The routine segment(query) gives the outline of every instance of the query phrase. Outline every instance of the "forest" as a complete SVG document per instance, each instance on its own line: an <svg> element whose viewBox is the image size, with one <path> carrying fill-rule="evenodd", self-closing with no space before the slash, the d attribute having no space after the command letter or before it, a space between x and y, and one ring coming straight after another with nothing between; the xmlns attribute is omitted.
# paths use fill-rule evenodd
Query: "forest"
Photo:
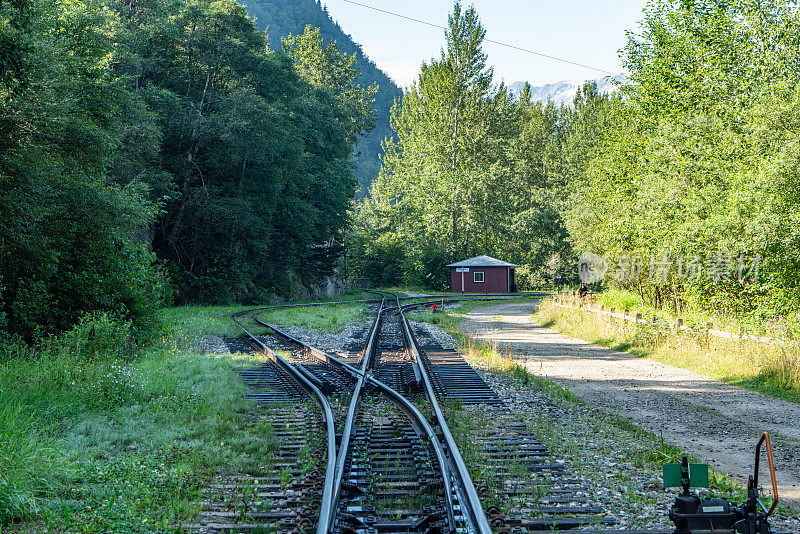
<svg viewBox="0 0 800 534"><path fill-rule="evenodd" d="M800 262L798 130L800 17L789 1L652 0L621 53L629 78L616 96L600 95L592 83L582 88L571 107L532 103L526 90L515 100L504 85L496 84L482 44L486 31L474 9L455 6L446 33L447 46L440 55L423 64L418 77L391 114L396 140L388 140L381 173L366 201L359 206L350 235L350 269L383 284L409 284L444 289L447 285L445 263L485 253L522 265L518 281L523 288L552 287L552 275L563 271L577 284L578 257L602 258L605 276L594 281L594 288L617 287L638 292L651 305L680 311L688 307L715 312L797 322L800 303L797 287Z"/></svg>
<svg viewBox="0 0 800 534"><path fill-rule="evenodd" d="M0 51L0 214L0 330L32 340L67 329L87 314L103 313L132 322L141 333L152 329L156 309L165 303L263 301L273 292L289 294L304 281L328 272L336 258L334 242L348 223L348 211L356 186L351 159L355 142L374 125L373 89L358 83L354 57L322 45L319 34L308 30L274 52L243 6L232 0L74 1L18 0L1 2L3 41ZM301 68L303 62L317 64L315 74ZM316 63L310 54L324 54L324 60Z"/></svg>
<svg viewBox="0 0 800 534"><path fill-rule="evenodd" d="M0 109L0 331L31 341L69 328L87 314L107 313L147 332L159 306L176 303L256 303L287 294L332 272L369 279L375 284L446 288L444 264L483 253L520 264L520 288L551 288L554 273L564 273L577 283L577 260L589 253L602 260L604 277L594 280L596 289L612 286L632 290L655 307L694 308L771 318L797 315L798 240L797 55L800 21L788 2L744 0L651 1L621 54L628 74L617 95L604 95L588 82L569 107L533 102L527 88L516 98L495 78L483 45L486 32L475 9L454 4L442 52L422 64L417 80L395 101L393 87L315 0L299 0L282 5L260 0L247 9L233 0L72 1L17 0L1 2ZM356 177L364 157L375 158L376 131L383 143L378 178ZM381 110L393 101L389 131L381 126ZM359 178L370 194L356 201Z"/></svg>

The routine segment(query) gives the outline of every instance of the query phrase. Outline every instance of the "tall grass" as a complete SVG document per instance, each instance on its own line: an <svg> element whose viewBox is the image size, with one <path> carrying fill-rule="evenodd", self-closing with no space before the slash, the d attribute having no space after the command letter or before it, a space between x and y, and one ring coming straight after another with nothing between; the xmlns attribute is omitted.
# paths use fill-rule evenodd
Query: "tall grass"
<svg viewBox="0 0 800 534"><path fill-rule="evenodd" d="M695 324L704 325L711 321L716 328L733 332L738 332L741 327L749 333L783 339L789 337L797 337L798 325L794 325L788 318L781 316L766 319L756 314L739 315L735 314L727 314L702 309L688 305L678 313L668 305L658 309L645 302L639 294L633 291L609 288L595 296L598 304L604 305L606 309L613 307L618 311L627 309L633 314L639 312L645 317L651 317L655 315L665 320L674 322L680 317L685 324Z"/></svg>
<svg viewBox="0 0 800 534"><path fill-rule="evenodd" d="M536 317L538 322L573 336L620 350L626 350L641 356L647 356L659 361L789 400L800 402L800 345L794 342L776 343L761 343L747 339L726 339L707 335L702 326L684 330L666 329L662 326L621 321L617 318L610 322L607 315L598 314L587 310L557 307L550 301L544 301L540 307Z"/></svg>
<svg viewBox="0 0 800 534"><path fill-rule="evenodd" d="M630 309L628 310L636 310L644 308L641 298L635 293L629 291L609 289L599 295L599 302L607 308L615 307L618 310Z"/></svg>
<svg viewBox="0 0 800 534"><path fill-rule="evenodd" d="M261 475L271 466L270 432L253 417L260 412L241 396L245 388L233 368L254 363L258 356L248 355L219 356L194 353L191 347L198 331L191 328L173 330L148 347L138 347L127 326L105 316L88 317L72 331L60 337L44 340L34 347L10 343L0 346L0 528L11 522L37 520L34 530L97 532L160 532L195 513L201 487L211 474L232 471Z"/></svg>
<svg viewBox="0 0 800 534"><path fill-rule="evenodd" d="M54 447L53 440L37 427L35 418L29 416L8 391L0 391L0 525L39 513L39 498L52 494L55 479L52 475L64 465Z"/></svg>

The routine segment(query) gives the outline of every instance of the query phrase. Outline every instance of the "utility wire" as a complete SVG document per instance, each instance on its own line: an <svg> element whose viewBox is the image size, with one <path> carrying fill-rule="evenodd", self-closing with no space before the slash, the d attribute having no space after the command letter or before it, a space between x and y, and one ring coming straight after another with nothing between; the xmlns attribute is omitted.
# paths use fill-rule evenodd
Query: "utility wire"
<svg viewBox="0 0 800 534"><path fill-rule="evenodd" d="M573 61L546 54L510 44L490 39L483 39L487 42L495 44L520 51L553 60L597 71L611 75L616 74L606 70ZM394 12L378 8L351 0L341 0L344 2L366 8L375 11L429 26L445 30L449 29L444 26L407 16Z"/></svg>

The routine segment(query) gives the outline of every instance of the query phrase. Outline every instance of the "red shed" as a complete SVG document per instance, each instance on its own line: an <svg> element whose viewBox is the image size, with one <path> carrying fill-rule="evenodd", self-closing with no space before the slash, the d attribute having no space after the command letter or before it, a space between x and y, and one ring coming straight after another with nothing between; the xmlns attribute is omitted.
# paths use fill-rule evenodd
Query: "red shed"
<svg viewBox="0 0 800 534"><path fill-rule="evenodd" d="M508 293L516 291L515 276L515 269L517 265L484 255L476 257L448 265L450 271L451 291L456 292L481 293Z"/></svg>

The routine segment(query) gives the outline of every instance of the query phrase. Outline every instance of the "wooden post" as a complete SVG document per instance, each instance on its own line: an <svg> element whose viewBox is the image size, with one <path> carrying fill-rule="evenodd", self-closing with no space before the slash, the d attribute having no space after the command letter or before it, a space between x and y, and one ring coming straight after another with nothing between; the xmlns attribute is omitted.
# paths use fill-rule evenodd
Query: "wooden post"
<svg viewBox="0 0 800 534"><path fill-rule="evenodd" d="M713 327L713 322L707 322L706 327L705 336L705 340L706 348L708 348L709 344L709 337L710 331Z"/></svg>
<svg viewBox="0 0 800 534"><path fill-rule="evenodd" d="M740 340L743 339L745 330L744 327L739 327L739 338Z"/></svg>
<svg viewBox="0 0 800 534"><path fill-rule="evenodd" d="M635 317L635 321L637 324L641 322L642 320L642 314L640 313L636 313Z"/></svg>
<svg viewBox="0 0 800 534"><path fill-rule="evenodd" d="M613 318L615 311L615 307L610 307L609 319L609 323L610 325L613 324Z"/></svg>
<svg viewBox="0 0 800 534"><path fill-rule="evenodd" d="M677 320L676 327L679 331L682 328L683 324L683 320L682 318L678 318Z"/></svg>

